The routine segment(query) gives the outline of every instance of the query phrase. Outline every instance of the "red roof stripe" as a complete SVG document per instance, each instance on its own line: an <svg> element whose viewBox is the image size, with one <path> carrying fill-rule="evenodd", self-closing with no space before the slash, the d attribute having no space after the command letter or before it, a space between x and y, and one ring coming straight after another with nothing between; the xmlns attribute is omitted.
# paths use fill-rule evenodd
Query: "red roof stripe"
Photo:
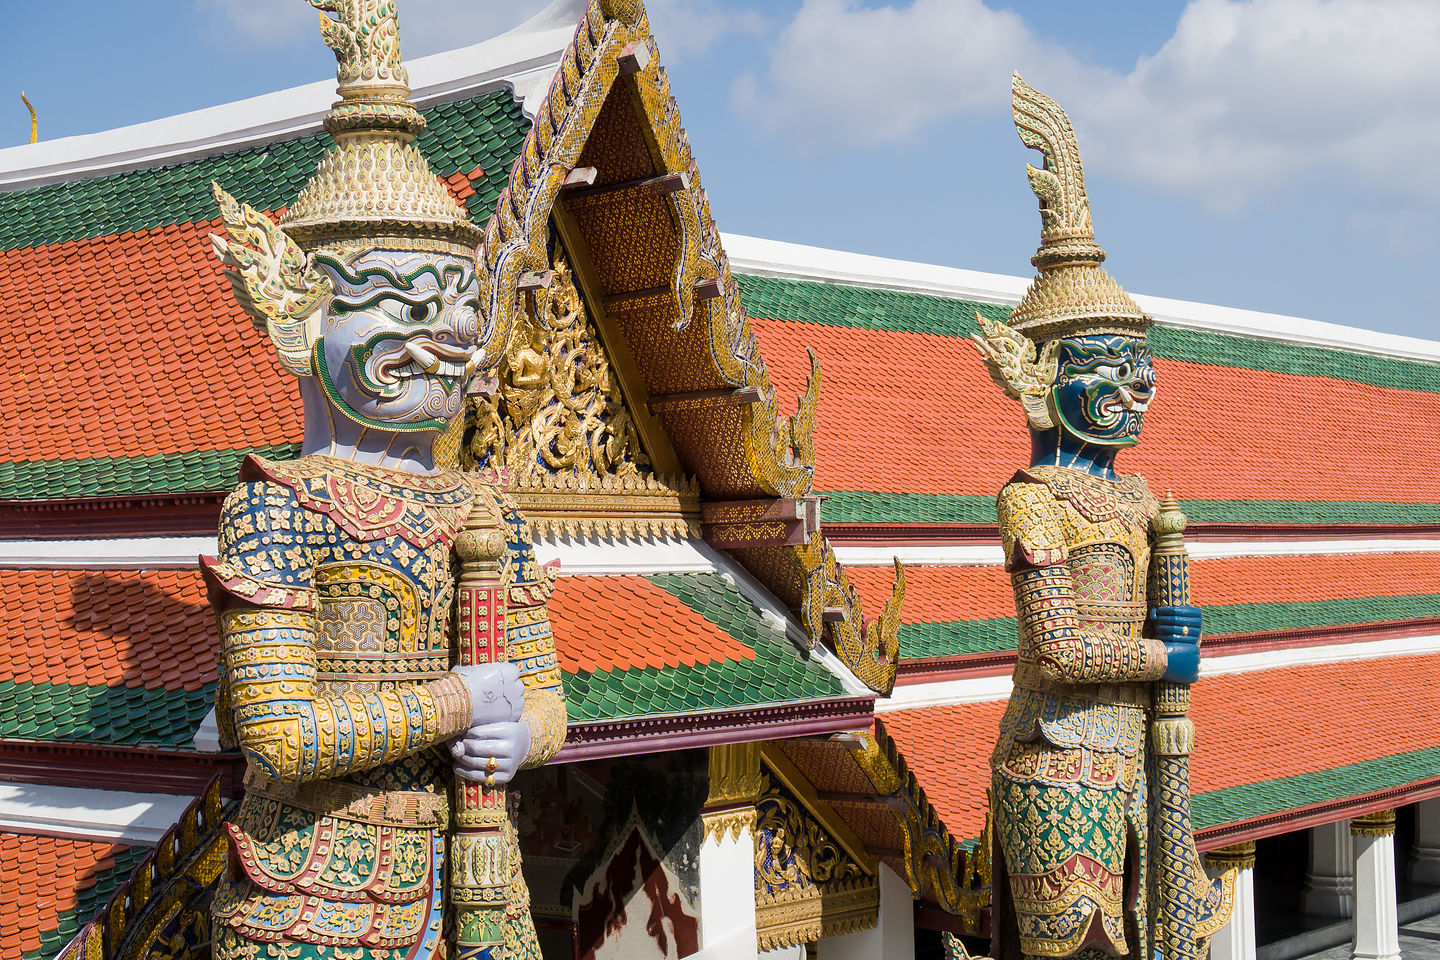
<svg viewBox="0 0 1440 960"><path fill-rule="evenodd" d="M1434 471L1429 448L1415 442L1414 424L1440 422L1440 394L1390 389L1325 378L1167 361L1158 359L1158 401L1147 416L1144 442L1120 460L1122 470L1146 474L1160 493L1167 486L1183 499L1334 500L1341 490L1346 499L1415 503L1440 501L1440 471ZM1029 445L1020 411L991 383L975 350L965 340L932 334L903 333L750 318L780 396L800 394L809 367L804 347L815 348L824 374L815 443L817 489L992 496L1029 457ZM1297 450L1331 450L1364 449L1366 456L1316 457L1295 469ZM1199 432L1190 428L1197 410L1226 429Z"/></svg>
<svg viewBox="0 0 1440 960"><path fill-rule="evenodd" d="M1192 759L1192 790L1198 793L1325 770L1440 745L1440 726L1416 722L1416 717L1440 717L1440 654L1353 662L1307 665L1201 679L1192 689L1191 715L1197 724L1197 747ZM988 762L1004 703L995 702L913 709L883 714L883 721L950 831L960 837L976 837L981 830L990 774Z"/></svg>

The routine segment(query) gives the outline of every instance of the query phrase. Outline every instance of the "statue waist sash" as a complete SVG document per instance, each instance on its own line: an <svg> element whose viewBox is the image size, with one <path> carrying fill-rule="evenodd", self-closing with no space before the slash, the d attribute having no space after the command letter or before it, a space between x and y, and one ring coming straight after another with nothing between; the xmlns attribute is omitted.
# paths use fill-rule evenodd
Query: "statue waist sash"
<svg viewBox="0 0 1440 960"><path fill-rule="evenodd" d="M251 768L246 771L245 786L247 793L274 800L313 814L379 825L389 825L416 828L444 828L450 821L449 799L445 792L386 789L340 781L322 781L293 784L270 780Z"/></svg>
<svg viewBox="0 0 1440 960"><path fill-rule="evenodd" d="M1039 664L1022 660L1017 662L1013 676L1013 683L1016 688L1062 697L1066 699L1119 706L1142 708L1150 706L1152 696L1150 683L1137 682L1107 683L1100 684L1056 682L1047 678Z"/></svg>

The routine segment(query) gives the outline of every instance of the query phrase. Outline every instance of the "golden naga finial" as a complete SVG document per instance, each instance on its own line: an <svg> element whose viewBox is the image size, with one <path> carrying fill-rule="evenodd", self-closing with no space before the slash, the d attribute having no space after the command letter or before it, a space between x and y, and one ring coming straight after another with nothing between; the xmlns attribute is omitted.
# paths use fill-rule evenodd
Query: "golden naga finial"
<svg viewBox="0 0 1440 960"><path fill-rule="evenodd" d="M27 97L23 89L20 94L21 99L29 111L31 119L31 130L29 142L33 144L38 141L38 121L35 109Z"/></svg>
<svg viewBox="0 0 1440 960"><path fill-rule="evenodd" d="M319 11L324 42L334 51L338 65L338 79L342 97L346 97L348 87L359 85L392 85L408 87L408 74L401 60L396 4L394 0L306 0Z"/></svg>
<svg viewBox="0 0 1440 960"><path fill-rule="evenodd" d="M1015 125L1023 144L1043 154L1043 170L1027 164L1027 172L1031 188L1039 200L1042 223L1042 244L1032 261L1039 268L1066 262L1102 263L1106 253L1095 243L1089 199L1086 190L1082 161L1073 127L1065 111L1054 101L1029 86L1016 71L1012 81L1012 111Z"/></svg>
<svg viewBox="0 0 1440 960"><path fill-rule="evenodd" d="M1114 279L1099 267L1107 256L1095 239L1081 156L1073 127L1065 111L1054 101L1027 85L1017 72L1012 82L1012 113L1021 142L1044 155L1043 167L1026 166L1030 186L1039 200L1042 221L1041 244L1031 260L1040 272L1010 317L1010 328L1037 343L1073 336L1108 333L1143 336L1151 322Z"/></svg>

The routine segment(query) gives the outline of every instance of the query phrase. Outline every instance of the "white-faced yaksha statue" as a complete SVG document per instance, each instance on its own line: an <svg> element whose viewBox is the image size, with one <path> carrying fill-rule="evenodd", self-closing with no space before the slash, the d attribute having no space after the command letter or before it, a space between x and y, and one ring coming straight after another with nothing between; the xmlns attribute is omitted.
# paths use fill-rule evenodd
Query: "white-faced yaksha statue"
<svg viewBox="0 0 1440 960"><path fill-rule="evenodd" d="M491 321L480 312L475 252L482 237L413 145L425 122L412 104L400 53L394 0L312 0L339 63L339 98L324 123L335 142L279 225L215 187L227 235L213 240L241 305L273 342L283 367L297 377L306 417L302 457L285 463L249 458L221 516L218 557L203 564L222 637L217 715L223 740L242 750L248 762L245 798L227 828L231 861L212 902L213 951L221 960L414 960L450 956L474 960L539 956L504 786L519 768L545 763L565 739L565 705L545 607L551 580L535 562L526 524L492 483L437 465L435 445L460 414L468 383L497 359Z"/></svg>

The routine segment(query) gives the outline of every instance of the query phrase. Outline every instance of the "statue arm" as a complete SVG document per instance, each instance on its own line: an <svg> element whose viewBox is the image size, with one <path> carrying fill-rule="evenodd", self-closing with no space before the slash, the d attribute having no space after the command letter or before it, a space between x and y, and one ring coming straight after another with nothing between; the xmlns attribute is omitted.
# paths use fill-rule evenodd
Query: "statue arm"
<svg viewBox="0 0 1440 960"><path fill-rule="evenodd" d="M508 501L504 507L504 517L508 527L512 569L517 573L510 590L506 648L509 659L519 666L525 689L525 703L521 718L530 730L530 748L521 768L526 769L543 765L557 753L564 742L567 729L567 717L563 686L555 645L548 618L547 602L553 589L553 572L536 564L528 527Z"/></svg>
<svg viewBox="0 0 1440 960"><path fill-rule="evenodd" d="M1167 665L1164 645L1150 638L1133 638L1117 633L1082 628L1075 608L1073 584L1068 564L1062 508L1043 484L1013 482L1003 489L998 502L1001 533L1019 617L1022 659L1034 662L1051 683L1096 683L1157 680L1162 676Z"/></svg>
<svg viewBox="0 0 1440 960"><path fill-rule="evenodd" d="M468 687L458 675L378 692L324 696L317 690L315 642L318 624L306 529L307 518L284 487L268 483L250 483L231 495L222 511L220 557L203 565L221 632L221 682L231 714L226 725L249 762L264 775L284 783L328 779L393 761L462 732L471 721Z"/></svg>

